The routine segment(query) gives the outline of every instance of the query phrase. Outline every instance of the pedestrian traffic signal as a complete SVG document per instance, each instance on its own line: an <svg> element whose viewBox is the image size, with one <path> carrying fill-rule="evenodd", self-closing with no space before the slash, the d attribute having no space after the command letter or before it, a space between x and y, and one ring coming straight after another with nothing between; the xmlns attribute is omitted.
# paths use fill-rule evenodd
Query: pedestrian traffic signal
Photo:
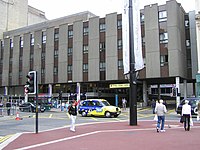
<svg viewBox="0 0 200 150"><path fill-rule="evenodd" d="M36 80L36 71L30 71L26 77L27 77L28 81L26 82L25 89L25 93L28 94L36 94L36 85L37 87L36 83L37 85Z"/></svg>

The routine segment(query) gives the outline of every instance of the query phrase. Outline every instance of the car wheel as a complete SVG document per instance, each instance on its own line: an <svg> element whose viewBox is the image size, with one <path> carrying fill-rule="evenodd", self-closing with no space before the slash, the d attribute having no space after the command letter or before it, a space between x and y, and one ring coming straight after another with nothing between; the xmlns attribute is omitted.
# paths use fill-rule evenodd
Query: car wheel
<svg viewBox="0 0 200 150"><path fill-rule="evenodd" d="M194 109L194 113L197 114L198 114L198 110L196 106Z"/></svg>
<svg viewBox="0 0 200 150"><path fill-rule="evenodd" d="M84 111L83 110L81 114L83 116L81 117L86 117L87 115L88 114Z"/></svg>
<svg viewBox="0 0 200 150"><path fill-rule="evenodd" d="M105 117L109 118L110 116L111 118L111 114L108 110L106 113L105 111Z"/></svg>

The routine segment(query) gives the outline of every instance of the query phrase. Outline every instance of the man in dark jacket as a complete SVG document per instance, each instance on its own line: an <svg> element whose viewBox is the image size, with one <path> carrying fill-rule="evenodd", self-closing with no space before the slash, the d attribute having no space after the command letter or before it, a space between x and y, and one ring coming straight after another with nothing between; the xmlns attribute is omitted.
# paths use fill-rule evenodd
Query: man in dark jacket
<svg viewBox="0 0 200 150"><path fill-rule="evenodd" d="M9 102L6 103L7 113L8 117L10 114L11 107L11 103Z"/></svg>
<svg viewBox="0 0 200 150"><path fill-rule="evenodd" d="M70 131L75 132L75 123L77 115L77 104L78 104L74 99L73 101L70 107L69 106L69 111L71 122Z"/></svg>

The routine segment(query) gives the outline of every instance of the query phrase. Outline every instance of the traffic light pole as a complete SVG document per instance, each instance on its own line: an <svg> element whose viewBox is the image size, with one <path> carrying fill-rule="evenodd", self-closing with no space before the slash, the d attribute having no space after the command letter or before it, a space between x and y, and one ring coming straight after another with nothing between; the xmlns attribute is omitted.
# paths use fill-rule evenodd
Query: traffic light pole
<svg viewBox="0 0 200 150"><path fill-rule="evenodd" d="M36 88L36 113L35 111L36 115L36 135L38 132L38 84L37 71L36 72L36 86L35 84Z"/></svg>

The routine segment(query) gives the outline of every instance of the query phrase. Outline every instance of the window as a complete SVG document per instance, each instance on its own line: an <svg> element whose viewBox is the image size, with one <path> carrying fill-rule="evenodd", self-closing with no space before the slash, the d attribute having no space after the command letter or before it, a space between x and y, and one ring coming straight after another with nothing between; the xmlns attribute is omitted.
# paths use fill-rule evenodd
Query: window
<svg viewBox="0 0 200 150"><path fill-rule="evenodd" d="M4 47L4 41L1 41L1 49L5 48Z"/></svg>
<svg viewBox="0 0 200 150"><path fill-rule="evenodd" d="M72 47L68 47L68 53L67 51L68 55L72 55L73 49Z"/></svg>
<svg viewBox="0 0 200 150"><path fill-rule="evenodd" d="M67 68L68 75L69 74L73 73L72 72L72 65L68 65Z"/></svg>
<svg viewBox="0 0 200 150"><path fill-rule="evenodd" d="M118 29L122 29L122 20L117 20L117 27Z"/></svg>
<svg viewBox="0 0 200 150"><path fill-rule="evenodd" d="M106 28L106 27L105 23L101 23L99 27L100 32L105 32Z"/></svg>
<svg viewBox="0 0 200 150"><path fill-rule="evenodd" d="M58 41L59 39L59 29L57 28L53 31L55 31L54 36L54 41Z"/></svg>
<svg viewBox="0 0 200 150"><path fill-rule="evenodd" d="M88 35L89 31L89 28L88 27L84 27L83 30L83 35Z"/></svg>
<svg viewBox="0 0 200 150"><path fill-rule="evenodd" d="M43 77L45 73L45 69L43 67L41 70L41 74Z"/></svg>
<svg viewBox="0 0 200 150"><path fill-rule="evenodd" d="M89 50L88 45L83 45L83 51L84 55L86 53L88 53L88 48Z"/></svg>
<svg viewBox="0 0 200 150"><path fill-rule="evenodd" d="M168 43L168 33L164 32L166 33L160 33L160 43Z"/></svg>
<svg viewBox="0 0 200 150"><path fill-rule="evenodd" d="M119 38L117 43L118 45L118 49L122 49L122 40L120 39Z"/></svg>
<svg viewBox="0 0 200 150"><path fill-rule="evenodd" d="M10 39L10 48L13 48L13 41L14 40Z"/></svg>
<svg viewBox="0 0 200 150"><path fill-rule="evenodd" d="M186 47L190 47L190 40L186 40Z"/></svg>
<svg viewBox="0 0 200 150"><path fill-rule="evenodd" d="M123 69L123 60L118 60L118 69Z"/></svg>
<svg viewBox="0 0 200 150"><path fill-rule="evenodd" d="M45 60L45 52L42 51L41 55L41 59L44 60Z"/></svg>
<svg viewBox="0 0 200 150"><path fill-rule="evenodd" d="M68 33L68 38L72 38L73 36L73 30L69 30Z"/></svg>
<svg viewBox="0 0 200 150"><path fill-rule="evenodd" d="M30 34L30 43L32 47L34 44L34 34Z"/></svg>
<svg viewBox="0 0 200 150"><path fill-rule="evenodd" d="M159 14L159 22L167 21L167 11L160 11Z"/></svg>
<svg viewBox="0 0 200 150"><path fill-rule="evenodd" d="M56 67L54 67L54 75L57 75L58 73L58 68Z"/></svg>
<svg viewBox="0 0 200 150"><path fill-rule="evenodd" d="M140 14L140 20L142 24L144 21L144 14Z"/></svg>
<svg viewBox="0 0 200 150"><path fill-rule="evenodd" d="M100 71L105 71L106 66L105 62L100 62Z"/></svg>
<svg viewBox="0 0 200 150"><path fill-rule="evenodd" d="M160 61L161 65L162 66L163 66L168 63L168 55L161 55L160 59L161 63Z"/></svg>
<svg viewBox="0 0 200 150"><path fill-rule="evenodd" d="M142 42L142 46L145 46L145 37L144 36L141 38Z"/></svg>
<svg viewBox="0 0 200 150"><path fill-rule="evenodd" d="M88 72L88 64L83 64L83 72Z"/></svg>
<svg viewBox="0 0 200 150"><path fill-rule="evenodd" d="M185 27L189 27L189 20L185 20Z"/></svg>
<svg viewBox="0 0 200 150"><path fill-rule="evenodd" d="M23 46L23 37L20 37L20 48L24 47Z"/></svg>
<svg viewBox="0 0 200 150"><path fill-rule="evenodd" d="M99 46L100 52L103 51L105 51L105 45L106 47L105 42L101 42Z"/></svg>
<svg viewBox="0 0 200 150"><path fill-rule="evenodd" d="M58 57L58 50L55 50L54 53L54 57Z"/></svg>
<svg viewBox="0 0 200 150"><path fill-rule="evenodd" d="M46 31L43 31L42 34L42 43L46 43Z"/></svg>
<svg viewBox="0 0 200 150"><path fill-rule="evenodd" d="M187 59L187 68L192 68L192 64L191 59Z"/></svg>

